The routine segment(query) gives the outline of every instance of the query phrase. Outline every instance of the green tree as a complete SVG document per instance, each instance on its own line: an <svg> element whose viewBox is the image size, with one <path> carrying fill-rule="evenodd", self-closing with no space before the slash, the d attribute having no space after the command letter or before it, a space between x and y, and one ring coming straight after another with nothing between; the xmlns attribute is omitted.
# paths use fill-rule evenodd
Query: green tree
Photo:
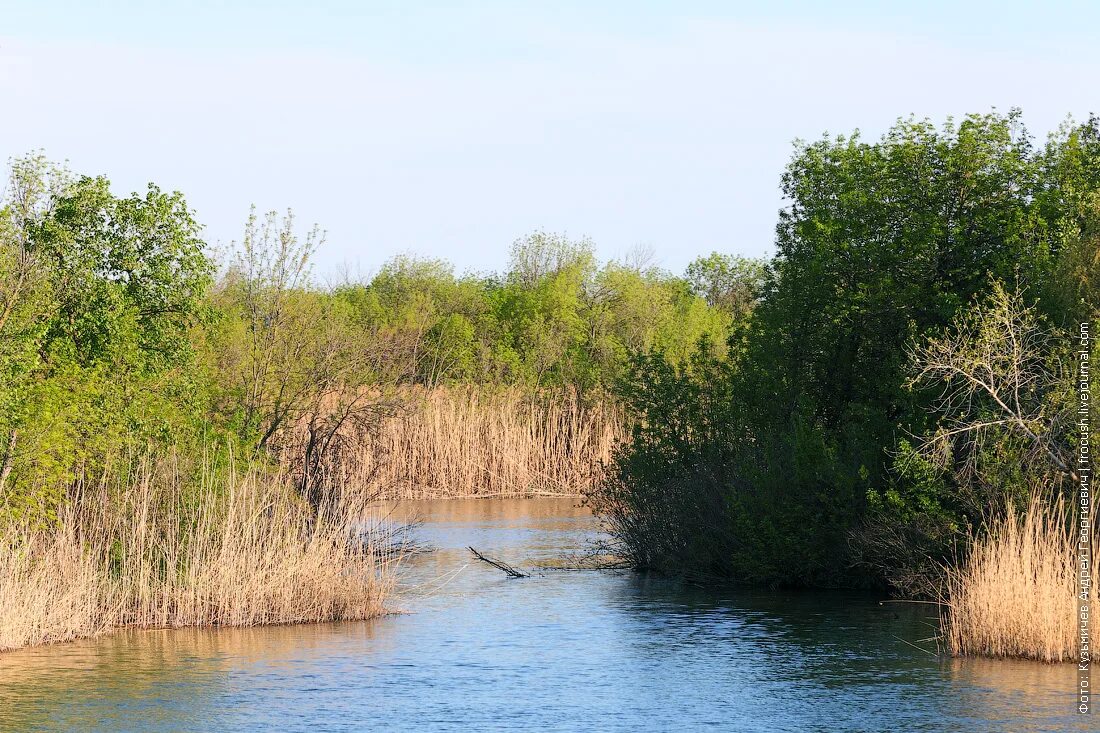
<svg viewBox="0 0 1100 733"><path fill-rule="evenodd" d="M934 596L944 567L986 519L1029 506L1034 494L1051 498L1077 484L1074 437L1076 407L1071 335L1051 326L1035 306L1028 306L1019 293L1011 293L995 281L988 296L958 314L949 328L911 347L907 387L932 393L935 422L920 435L900 440L893 461L893 479L883 491L871 491L869 516L855 536L860 561L881 571L895 587L910 595Z"/></svg>
<svg viewBox="0 0 1100 733"><path fill-rule="evenodd" d="M663 541L669 550L646 562L718 572L752 580L831 584L852 582L849 536L866 512L868 492L884 487L891 479L891 452L906 432L922 432L930 418L931 395L906 390L907 346L943 329L960 309L988 290L991 279L1019 283L1023 297L1032 301L1050 294L1066 241L1051 224L1074 210L1064 202L1092 200L1084 190L1067 199L1045 168L1058 169L1035 151L1017 113L975 115L937 128L927 121L902 120L877 142L865 142L857 135L799 144L781 182L788 205L780 214L774 258L753 314L730 342L732 358L720 369L709 355L672 379L654 362L640 362L631 394L643 396L637 408L647 424L656 393L687 416L678 421L689 436L706 435L705 444L659 431L636 440L619 458L609 483L616 493L610 511L633 522L665 493L680 497L677 524L686 528ZM704 522L722 536L699 537L697 512L708 512ZM1067 142L1058 138L1047 158L1064 161ZM1089 165L1073 164L1069 179L1086 182ZM688 494L672 485L677 474L696 484ZM1083 149L1087 135L1079 133L1069 150Z"/></svg>
<svg viewBox="0 0 1100 733"><path fill-rule="evenodd" d="M720 308L739 320L747 317L760 298L767 275L767 266L764 260L714 252L707 256L696 258L687 267L686 276L694 292L705 300L711 306Z"/></svg>
<svg viewBox="0 0 1100 733"><path fill-rule="evenodd" d="M1068 122L1050 138L1041 160L1044 171L1044 186L1039 196L1039 204L1045 221L1049 222L1059 249L1059 266L1053 284L1054 295L1041 304L1047 317L1066 320L1058 325L1070 327L1081 321L1100 319L1100 117L1093 116L1086 123L1078 125Z"/></svg>
<svg viewBox="0 0 1100 733"><path fill-rule="evenodd" d="M0 410L0 500L16 513L50 516L67 482L96 471L127 441L161 440L191 421L187 414L195 405L187 369L192 359L189 332L204 315L203 299L212 272L193 215L179 193L165 194L151 184L146 194L114 197L105 178L75 177L37 155L14 161L0 229Z"/></svg>
<svg viewBox="0 0 1100 733"><path fill-rule="evenodd" d="M301 493L318 506L330 498L345 442L362 438L388 409L377 390L388 386L393 375L386 369L392 361L379 344L363 338L351 300L319 289L312 282L310 260L323 238L316 226L303 239L297 234L291 212L280 218L275 211L259 218L253 210L246 225L244 236L226 275L214 294L222 319L208 335L208 357L218 385L217 408L225 424L234 429L242 441L260 453L276 454L296 475Z"/></svg>

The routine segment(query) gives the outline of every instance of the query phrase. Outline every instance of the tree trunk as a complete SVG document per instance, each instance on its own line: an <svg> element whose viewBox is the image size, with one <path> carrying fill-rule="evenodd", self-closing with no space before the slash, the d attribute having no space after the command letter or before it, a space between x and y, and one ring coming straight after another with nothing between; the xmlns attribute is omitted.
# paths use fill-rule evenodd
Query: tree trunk
<svg viewBox="0 0 1100 733"><path fill-rule="evenodd" d="M13 462L18 433L18 429L12 429L5 450L2 462L0 465L0 494L3 493L4 487L12 469Z"/></svg>

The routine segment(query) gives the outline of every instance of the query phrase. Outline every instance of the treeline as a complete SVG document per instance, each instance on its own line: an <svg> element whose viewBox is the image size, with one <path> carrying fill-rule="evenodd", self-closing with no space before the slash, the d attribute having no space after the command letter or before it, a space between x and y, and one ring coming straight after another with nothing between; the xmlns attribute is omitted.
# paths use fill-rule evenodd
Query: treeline
<svg viewBox="0 0 1100 733"><path fill-rule="evenodd" d="M652 265L644 252L600 265L588 240L571 241L563 236L539 232L513 243L508 270L500 274L456 276L450 263L404 256L393 259L366 283L337 285L332 297L350 307L355 321L373 330L370 339L391 344L407 380L429 386L456 382L544 387L607 388L622 374L631 354L657 350L676 364L686 359L701 338L723 345L732 320L752 305L762 279L763 264L756 260L715 254L691 263L685 277L675 277Z"/></svg>
<svg viewBox="0 0 1100 733"><path fill-rule="evenodd" d="M716 254L696 261L682 278L664 272L641 257L599 264L590 242L539 232L515 242L506 272L457 275L448 263L398 256L369 279L324 285L310 269L322 238L316 229L299 235L291 215L250 216L241 239L220 262L212 258L195 217L180 193L166 193L151 184L146 193L117 197L104 177L77 176L34 155L14 162L0 221L0 513L20 521L52 521L76 485L93 484L136 454L174 452L223 466L231 453L239 459L273 458L294 474L300 493L316 504L342 469L336 464L403 407L400 388L456 385L515 388L532 395L564 390L601 402L637 353L656 351L672 363L682 363L702 340L722 350L730 327L751 309L765 275L761 262Z"/></svg>
<svg viewBox="0 0 1100 733"><path fill-rule="evenodd" d="M776 228L776 249L751 317L730 336L725 354L706 347L678 366L653 353L635 358L622 395L637 417L631 442L620 450L604 485L591 497L636 566L758 583L827 586L890 585L908 594L936 595L944 570L964 558L969 542L991 520L1040 497L1050 506L1073 487L1073 348L1079 322L1097 318L1100 301L1100 119L1064 126L1040 146L1029 136L1018 113L975 115L937 127L926 121L902 120L875 142L853 135L799 144L781 180L786 203Z"/></svg>

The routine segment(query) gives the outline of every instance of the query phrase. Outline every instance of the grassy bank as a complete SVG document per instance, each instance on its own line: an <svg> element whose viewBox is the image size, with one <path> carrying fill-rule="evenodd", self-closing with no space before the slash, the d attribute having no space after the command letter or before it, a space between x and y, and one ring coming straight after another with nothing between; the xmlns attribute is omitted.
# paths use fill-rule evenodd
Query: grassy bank
<svg viewBox="0 0 1100 733"><path fill-rule="evenodd" d="M173 460L138 460L92 486L80 485L54 522L46 526L7 527L0 542L0 650L85 637L119 627L159 628L207 625L243 626L367 618L380 614L388 586L387 563L371 539L355 530L362 518L336 509L320 514L301 501L282 477L257 467L238 473L200 469L196 482L185 480L186 470Z"/></svg>

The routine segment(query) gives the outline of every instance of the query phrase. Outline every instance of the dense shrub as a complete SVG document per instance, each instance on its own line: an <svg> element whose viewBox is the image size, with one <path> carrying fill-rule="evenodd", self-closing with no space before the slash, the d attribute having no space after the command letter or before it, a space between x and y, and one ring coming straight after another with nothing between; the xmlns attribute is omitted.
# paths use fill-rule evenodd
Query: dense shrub
<svg viewBox="0 0 1100 733"><path fill-rule="evenodd" d="M945 415L936 380L909 382L912 349L944 333L955 317L1004 282L1046 322L1061 325L1096 313L1100 179L1100 120L1060 130L1043 149L1036 150L1016 113L969 116L937 129L926 121L902 120L876 143L844 137L800 144L781 182L789 204L781 211L775 249L759 303L732 333L726 358L705 350L679 370L656 357L638 360L621 393L639 418L632 444L623 448L592 500L635 564L767 583L850 584L896 580L899 568L919 577L921 563L935 562L989 501L975 501L948 470L913 459L910 438L934 433ZM1014 466L1033 447L1017 434L985 446L988 477L1000 496L1028 483Z"/></svg>

